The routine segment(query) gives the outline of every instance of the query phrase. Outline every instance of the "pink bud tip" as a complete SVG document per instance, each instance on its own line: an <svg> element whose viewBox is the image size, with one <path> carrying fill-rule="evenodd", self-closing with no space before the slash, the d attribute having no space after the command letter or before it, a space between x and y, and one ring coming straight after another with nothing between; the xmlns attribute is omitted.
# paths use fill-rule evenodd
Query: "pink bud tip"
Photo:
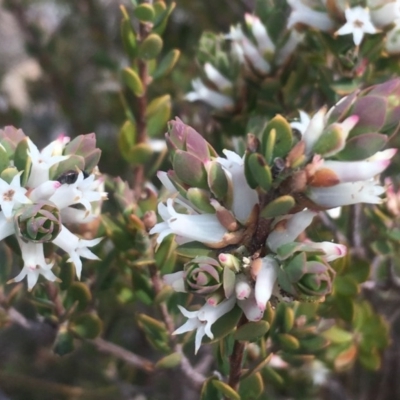
<svg viewBox="0 0 400 400"><path fill-rule="evenodd" d="M257 305L260 310L260 311L264 312L266 307L266 304L261 303L257 303Z"/></svg>
<svg viewBox="0 0 400 400"><path fill-rule="evenodd" d="M225 254L221 253L218 257L219 261L222 262L226 262L228 258Z"/></svg>
<svg viewBox="0 0 400 400"><path fill-rule="evenodd" d="M57 181L56 180L53 184L54 188L56 188L56 189L60 187L61 185L61 183Z"/></svg>
<svg viewBox="0 0 400 400"><path fill-rule="evenodd" d="M211 298L212 299L208 299L207 302L209 305L214 306L217 304L215 300Z"/></svg>

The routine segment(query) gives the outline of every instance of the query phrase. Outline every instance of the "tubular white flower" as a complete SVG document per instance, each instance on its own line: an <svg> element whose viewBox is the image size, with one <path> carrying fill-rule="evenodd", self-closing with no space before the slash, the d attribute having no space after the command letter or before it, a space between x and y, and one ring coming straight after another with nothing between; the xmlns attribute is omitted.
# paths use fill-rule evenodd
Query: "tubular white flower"
<svg viewBox="0 0 400 400"><path fill-rule="evenodd" d="M52 202L61 210L73 204L81 204L90 212L92 207L90 202L95 202L101 200L106 194L97 190L98 187L101 182L98 180L94 181L95 177L93 174L84 179L83 172L79 172L77 180L71 184L62 184L49 199Z"/></svg>
<svg viewBox="0 0 400 400"><path fill-rule="evenodd" d="M192 82L193 91L186 94L185 99L191 102L199 100L203 101L213 107L220 110L228 109L233 108L234 104L233 100L229 97L209 88L199 79L193 79Z"/></svg>
<svg viewBox="0 0 400 400"><path fill-rule="evenodd" d="M384 188L374 182L360 181L359 182L345 183L339 184L331 187L317 188L310 188L308 192L308 197L317 204L326 208L330 208L359 203L363 203L378 204L382 203L382 199L379 196L385 192Z"/></svg>
<svg viewBox="0 0 400 400"><path fill-rule="evenodd" d="M25 188L21 187L20 181L20 177L23 172L19 172L19 173L15 175L10 184L0 178L0 204L3 215L8 219L12 218L13 209L20 204L32 203L29 199L25 194L27 191Z"/></svg>
<svg viewBox="0 0 400 400"><path fill-rule="evenodd" d="M255 297L257 305L260 310L264 311L267 303L271 297L278 273L278 264L272 257L267 256L262 259L262 263L261 268L257 275L256 280L254 292Z"/></svg>
<svg viewBox="0 0 400 400"><path fill-rule="evenodd" d="M164 275L163 278L164 282L168 285L172 286L175 292L187 292L185 288L184 281L185 274L184 271L180 271L173 273Z"/></svg>
<svg viewBox="0 0 400 400"><path fill-rule="evenodd" d="M386 169L390 163L390 159L380 159L382 160L371 161L367 160L361 161L351 161L347 162L335 161L324 161L320 168L324 169L328 169L334 172L341 183L359 181L363 180L367 180L371 178L380 173Z"/></svg>
<svg viewBox="0 0 400 400"><path fill-rule="evenodd" d="M304 210L295 214L281 218L277 218L275 226L273 230L269 235L266 242L269 248L275 253L279 247L283 245L294 241L311 223L316 213L312 211L308 210Z"/></svg>
<svg viewBox="0 0 400 400"><path fill-rule="evenodd" d="M268 53L273 53L275 50L275 46L268 34L267 30L265 26L257 16L246 13L245 16L245 20L247 24L250 28L254 37L257 42L257 46L263 56Z"/></svg>
<svg viewBox="0 0 400 400"><path fill-rule="evenodd" d="M11 235L15 233L15 229L13 221L11 219L9 220L5 217L3 213L0 212L0 240L2 240Z"/></svg>
<svg viewBox="0 0 400 400"><path fill-rule="evenodd" d="M231 210L238 221L244 224L246 223L255 205L258 204L258 195L256 190L251 189L247 182L244 172L244 160L237 154L232 151L224 150L225 158L217 158L216 160L224 169L228 178L232 182L233 192L233 200Z"/></svg>
<svg viewBox="0 0 400 400"><path fill-rule="evenodd" d="M297 130L303 135L308 127L310 123L311 119L307 113L302 110L299 110L299 117L300 115L299 121L294 121L290 123L290 126L295 129Z"/></svg>
<svg viewBox="0 0 400 400"><path fill-rule="evenodd" d="M264 309L260 309L257 303L255 298L254 291L252 291L250 295L247 299L239 300L237 300L237 303L244 313L246 317L249 321L258 321L262 318L264 313Z"/></svg>
<svg viewBox="0 0 400 400"><path fill-rule="evenodd" d="M242 300L248 298L252 292L252 288L247 277L243 274L238 274L236 275L235 288L235 293L236 297L238 300Z"/></svg>
<svg viewBox="0 0 400 400"><path fill-rule="evenodd" d="M310 242L304 243L303 251L309 251L314 249L323 251L324 253L323 259L328 262L334 261L335 259L343 257L347 254L347 247L341 244L330 242L325 241L323 242Z"/></svg>
<svg viewBox="0 0 400 400"><path fill-rule="evenodd" d="M150 230L150 234L160 233L157 239L157 243L161 243L164 238L170 234L175 234L189 241L199 241L205 243L217 243L221 241L228 230L222 226L215 214L183 214L176 212L173 205L174 201L173 199L169 198L166 205L159 203L158 207L158 211L164 222L158 223Z"/></svg>
<svg viewBox="0 0 400 400"><path fill-rule="evenodd" d="M47 199L52 196L61 185L61 183L57 181L46 181L48 182L44 182L31 191L29 195L30 200L35 203L36 202L40 200L43 200Z"/></svg>
<svg viewBox="0 0 400 400"><path fill-rule="evenodd" d="M290 33L288 38L283 46L284 47L279 48L276 54L275 59L277 65L279 66L283 64L286 60L294 51L298 45L298 44L302 42L305 36L305 34L299 32L294 30L293 29Z"/></svg>
<svg viewBox="0 0 400 400"><path fill-rule="evenodd" d="M61 144L59 142L55 141L51 143L40 152L34 143L28 138L28 156L30 157L32 164L30 174L27 182L27 186L31 188L35 188L41 184L49 180L49 169L54 165L60 162L69 158L69 156L53 155L53 151Z"/></svg>
<svg viewBox="0 0 400 400"><path fill-rule="evenodd" d="M14 282L18 282L27 277L28 285L29 292L34 286L37 282L39 275L43 275L46 279L53 282L58 279L51 270L53 264L47 264L44 257L43 247L43 243L24 242L18 238L19 245L21 250L22 257L24 262L24 266L20 273L14 278L9 281L9 283Z"/></svg>
<svg viewBox="0 0 400 400"><path fill-rule="evenodd" d="M94 214L85 209L79 209L71 207L67 207L61 210L60 209L61 218L62 222L68 224L70 223L75 224L85 224L90 222L97 218L97 215Z"/></svg>
<svg viewBox="0 0 400 400"><path fill-rule="evenodd" d="M336 33L338 35L342 35L353 34L353 41L356 46L360 45L363 39L365 33L372 34L377 33L377 30L371 21L371 17L368 9L360 6L357 6L352 8L348 8L345 10L346 24L341 27Z"/></svg>
<svg viewBox="0 0 400 400"><path fill-rule="evenodd" d="M169 179L168 174L167 172L162 171L158 171L157 174L158 179L160 180L163 185L167 190L169 193L169 195L174 195L178 192L171 180Z"/></svg>
<svg viewBox="0 0 400 400"><path fill-rule="evenodd" d="M305 143L305 149L306 153L309 153L314 145L320 137L323 132L325 125L325 121L326 107L322 107L311 119L307 127L303 133L303 139Z"/></svg>
<svg viewBox="0 0 400 400"><path fill-rule="evenodd" d="M327 13L314 10L304 4L302 4L300 0L286 0L292 8L292 11L289 17L288 21L287 28L290 29L298 23L304 24L320 30L327 32L333 30L335 26L334 22Z"/></svg>
<svg viewBox="0 0 400 400"><path fill-rule="evenodd" d="M370 7L370 14L373 25L378 28L382 28L394 22L398 18L400 18L400 5L398 1L394 0L385 4L378 5L377 7Z"/></svg>
<svg viewBox="0 0 400 400"><path fill-rule="evenodd" d="M173 332L174 335L188 332L196 329L195 346L195 353L197 353L201 344L202 338L206 335L212 340L215 337L211 331L212 324L225 314L232 310L235 305L235 298L233 296L229 299L224 300L216 306L213 306L207 303L204 305L197 311L190 312L181 306L178 306L183 315L189 319L180 327Z"/></svg>
<svg viewBox="0 0 400 400"><path fill-rule="evenodd" d="M267 74L271 71L271 67L269 63L264 59L259 50L244 34L240 26L234 27L232 26L228 35L226 35L226 38L230 39L238 44L241 48L242 53L244 60L248 62L253 68L262 73Z"/></svg>
<svg viewBox="0 0 400 400"><path fill-rule="evenodd" d="M93 260L98 260L99 258L87 248L92 247L98 244L103 238L98 238L91 240L84 240L79 238L71 232L63 225L61 230L57 237L53 241L53 243L69 254L70 258L69 257L68 262L74 263L76 272L78 279L80 279L82 267L82 262L80 259L80 257Z"/></svg>
<svg viewBox="0 0 400 400"><path fill-rule="evenodd" d="M228 89L231 89L233 86L232 82L226 78L223 74L221 74L219 70L215 68L212 64L207 62L204 66L204 70L206 75L208 79L216 85L220 91L224 91Z"/></svg>

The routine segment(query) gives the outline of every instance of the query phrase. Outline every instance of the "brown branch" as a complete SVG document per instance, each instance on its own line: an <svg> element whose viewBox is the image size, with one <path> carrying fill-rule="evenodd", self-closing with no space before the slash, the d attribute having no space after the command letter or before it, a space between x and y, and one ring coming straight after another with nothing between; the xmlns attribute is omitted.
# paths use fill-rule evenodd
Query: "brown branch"
<svg viewBox="0 0 400 400"><path fill-rule="evenodd" d="M107 341L99 337L92 340L88 340L88 342L93 344L100 351L112 355L121 360L125 361L126 363L146 372L149 373L153 372L155 368L153 363L147 359L131 352L127 350L122 347L115 344Z"/></svg>
<svg viewBox="0 0 400 400"><path fill-rule="evenodd" d="M228 383L230 387L236 391L238 390L239 386L242 368L242 364L245 347L245 342L241 341L235 341L232 353L230 357L230 373ZM248 321L244 314L243 314L237 326L238 328L243 325Z"/></svg>

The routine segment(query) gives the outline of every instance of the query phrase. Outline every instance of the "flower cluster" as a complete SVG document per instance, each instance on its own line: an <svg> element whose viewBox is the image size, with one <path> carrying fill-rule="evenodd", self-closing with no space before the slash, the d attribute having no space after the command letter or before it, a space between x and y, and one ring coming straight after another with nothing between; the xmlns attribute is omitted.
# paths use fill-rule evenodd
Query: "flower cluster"
<svg viewBox="0 0 400 400"><path fill-rule="evenodd" d="M101 180L97 179L93 173L100 157L100 151L96 146L94 134L82 135L71 141L68 137L62 136L52 142L40 152L36 146L22 131L9 126L0 132L0 241L11 235L15 235L19 245L24 264L21 272L10 282L18 282L27 277L29 291L35 285L40 275L51 281L58 279L52 271L53 263L45 258L44 245L51 242L68 253L70 262L74 264L77 276L81 276L82 262L80 258L98 259L88 248L99 243L101 239L84 240L72 233L64 224L69 223L79 224L88 222L95 218L94 206L104 198L106 194L101 191Z"/></svg>
<svg viewBox="0 0 400 400"><path fill-rule="evenodd" d="M291 8L291 13L289 18L287 27L290 29L296 26L305 25L325 32L329 32L335 35L352 35L353 42L358 47L361 43L365 35L377 34L383 31L387 32L385 47L386 51L390 54L398 54L400 50L399 32L400 32L400 0L366 0L366 7L362 4L351 6L345 2L336 0L328 3L322 1L319 7L306 0L287 0Z"/></svg>
<svg viewBox="0 0 400 400"><path fill-rule="evenodd" d="M250 14L245 14L245 28L240 25L231 27L228 35L216 35L209 33L204 34L200 41L199 60L202 65L205 79L197 78L192 81L193 90L186 95L187 101L203 101L219 112L233 112L242 106L246 88L244 79L259 81L263 79L284 63L302 40L304 35L294 30L282 34L273 41L268 32L267 27L260 17Z"/></svg>
<svg viewBox="0 0 400 400"><path fill-rule="evenodd" d="M179 308L189 320L174 333L182 333L196 329L196 352L204 335L213 338L211 327L216 320L238 305L249 321L261 320L269 299L320 301L331 292L335 272L328 263L346 254L346 246L330 242L311 242L304 231L312 222L318 211L356 203L380 203L384 189L375 178L389 165L396 151L391 149L381 151L388 138L380 132L389 133L397 117L400 82L396 80L348 96L327 112L324 107L311 118L301 113L301 121L290 123L278 115L267 124L261 140L250 134L246 152L244 157L225 149L225 158L219 157L211 146L196 131L179 120L170 122L170 129L166 136L171 155L173 170L157 174L170 195L165 204L160 202L158 210L163 221L155 225L149 233L158 233L158 244L169 234L175 234L178 245L191 246L194 255L198 249L199 254L185 264L184 270L166 276L165 281L177 291L188 292L203 296L207 303L196 312ZM300 140L292 130L298 130L302 134ZM204 248L209 250L204 257Z"/></svg>

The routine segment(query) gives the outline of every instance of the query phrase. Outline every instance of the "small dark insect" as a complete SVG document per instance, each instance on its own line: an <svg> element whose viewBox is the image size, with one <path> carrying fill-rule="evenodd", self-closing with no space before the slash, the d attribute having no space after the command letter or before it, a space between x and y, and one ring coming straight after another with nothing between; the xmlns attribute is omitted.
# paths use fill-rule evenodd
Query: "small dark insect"
<svg viewBox="0 0 400 400"><path fill-rule="evenodd" d="M78 178L79 174L79 171L75 170L68 170L60 175L56 180L57 181L62 184L72 184L76 182ZM82 171L84 178L86 178L90 175L87 172L83 171Z"/></svg>

